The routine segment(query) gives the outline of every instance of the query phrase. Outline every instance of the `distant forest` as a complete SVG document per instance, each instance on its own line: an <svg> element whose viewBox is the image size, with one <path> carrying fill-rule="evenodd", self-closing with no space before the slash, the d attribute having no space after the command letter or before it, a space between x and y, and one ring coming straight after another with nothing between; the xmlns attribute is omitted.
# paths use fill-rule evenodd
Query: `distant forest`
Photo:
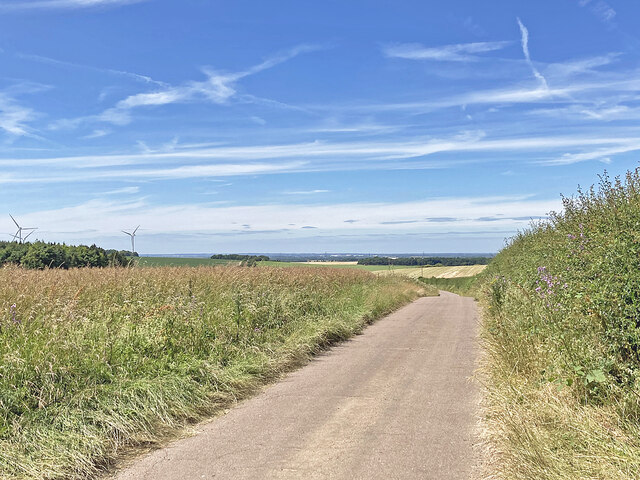
<svg viewBox="0 0 640 480"><path fill-rule="evenodd" d="M492 257L479 256L481 257L406 257L396 258L375 256L373 257L362 258L358 260L358 265L392 265L415 266L456 266L479 265L487 265L490 261Z"/></svg>
<svg viewBox="0 0 640 480"><path fill-rule="evenodd" d="M250 261L254 262L263 261L269 261L269 257L264 255L253 255L231 254L215 254L210 257L210 259L225 260L243 261L245 262Z"/></svg>
<svg viewBox="0 0 640 480"><path fill-rule="evenodd" d="M137 256L125 251L106 250L95 245L89 246L82 245L78 246L71 246L63 244L39 242L27 243L10 242L0 241L0 265L9 264L21 265L26 268L33 269L58 268L66 269L80 267L92 267L125 266L129 264L128 256Z"/></svg>

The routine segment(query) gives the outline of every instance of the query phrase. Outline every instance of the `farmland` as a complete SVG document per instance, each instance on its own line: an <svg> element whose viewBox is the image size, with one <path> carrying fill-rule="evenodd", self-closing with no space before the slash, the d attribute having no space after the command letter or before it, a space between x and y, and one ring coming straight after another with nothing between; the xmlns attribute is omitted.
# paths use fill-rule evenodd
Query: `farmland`
<svg viewBox="0 0 640 480"><path fill-rule="evenodd" d="M379 275L400 275L415 278L422 276L426 278L453 278L472 277L482 272L488 266L484 265L471 265L469 266L464 266L426 267L422 268L418 267L394 267L390 269L387 267L373 271Z"/></svg>
<svg viewBox="0 0 640 480"><path fill-rule="evenodd" d="M402 275L413 278L417 278L421 275L428 277L448 278L467 277L473 276L483 271L486 265L451 266L442 267L432 266L425 266L422 270L420 267L396 265L359 265L355 262L334 262L328 261L296 262L274 261L262 261L257 263L258 267L298 268L302 267L315 268L327 268L350 269L372 272L381 275ZM217 265L222 266L238 266L241 262L230 260L217 260L206 258L160 257L139 257L136 264L141 267L180 266L192 267Z"/></svg>
<svg viewBox="0 0 640 480"><path fill-rule="evenodd" d="M240 261L221 260L217 259L203 258L177 257L137 257L135 260L136 265L142 267L164 267L168 266L173 267L197 267L208 266L229 265L236 266L240 264Z"/></svg>
<svg viewBox="0 0 640 480"><path fill-rule="evenodd" d="M216 267L111 268L34 271L10 266L0 270L0 454L0 477L4 479L67 478L87 478L107 468L121 453L135 446L149 446L189 423L212 414L306 360L313 353L362 329L365 324L434 289L426 290L402 277L377 276L353 269L307 268L248 268Z"/></svg>

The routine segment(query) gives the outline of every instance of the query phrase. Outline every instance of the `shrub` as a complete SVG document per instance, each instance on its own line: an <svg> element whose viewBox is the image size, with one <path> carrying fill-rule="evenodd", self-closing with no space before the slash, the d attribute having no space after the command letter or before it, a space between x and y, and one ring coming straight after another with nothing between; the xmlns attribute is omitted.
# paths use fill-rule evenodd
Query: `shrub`
<svg viewBox="0 0 640 480"><path fill-rule="evenodd" d="M539 222L515 236L484 271L482 285L484 304L483 340L488 356L488 416L495 446L504 453L503 473L509 478L633 478L627 473L640 468L640 447L635 440L640 432L640 171L635 169L623 179L602 176L598 186L563 199L563 211L551 213L548 221ZM619 436L613 446L607 430ZM542 469L540 459L547 463Z"/></svg>
<svg viewBox="0 0 640 480"><path fill-rule="evenodd" d="M126 266L129 262L122 252L118 252L114 250L107 251L95 245L89 246L82 245L78 246L70 246L63 244L39 242L21 244L16 242L0 242L0 265L7 264L15 264L31 269L57 268L94 267L119 266Z"/></svg>

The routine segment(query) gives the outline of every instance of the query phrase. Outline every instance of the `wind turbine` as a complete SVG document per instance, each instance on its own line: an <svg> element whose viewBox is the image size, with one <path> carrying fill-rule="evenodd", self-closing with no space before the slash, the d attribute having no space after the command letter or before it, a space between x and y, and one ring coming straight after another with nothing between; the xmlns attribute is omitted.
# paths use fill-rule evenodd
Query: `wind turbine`
<svg viewBox="0 0 640 480"><path fill-rule="evenodd" d="M132 255L136 254L135 253L135 237L136 233L140 226L139 224L133 231L134 232L129 232L122 230L123 233L130 236L131 237L132 251Z"/></svg>
<svg viewBox="0 0 640 480"><path fill-rule="evenodd" d="M20 244L21 244L38 228L36 227L21 227L17 222L14 217L10 214L9 215L17 227L18 229L16 233L13 237L14 242L17 238ZM23 238L22 234L24 230L25 231L29 231L30 229L30 232Z"/></svg>

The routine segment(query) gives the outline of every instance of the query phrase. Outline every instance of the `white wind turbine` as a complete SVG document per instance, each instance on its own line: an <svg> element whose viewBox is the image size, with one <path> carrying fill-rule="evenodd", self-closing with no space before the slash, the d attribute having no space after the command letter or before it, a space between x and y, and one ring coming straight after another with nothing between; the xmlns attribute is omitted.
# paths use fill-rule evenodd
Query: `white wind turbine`
<svg viewBox="0 0 640 480"><path fill-rule="evenodd" d="M20 244L22 244L37 228L38 227L21 227L15 219L10 213L9 215L17 227L18 229L16 233L13 237L14 242L17 238ZM24 238L22 235L23 231L30 231Z"/></svg>
<svg viewBox="0 0 640 480"><path fill-rule="evenodd" d="M136 233L140 226L139 224L133 231L134 232L129 232L122 230L123 233L130 236L131 237L132 251L131 249L132 255L135 253L135 237Z"/></svg>

